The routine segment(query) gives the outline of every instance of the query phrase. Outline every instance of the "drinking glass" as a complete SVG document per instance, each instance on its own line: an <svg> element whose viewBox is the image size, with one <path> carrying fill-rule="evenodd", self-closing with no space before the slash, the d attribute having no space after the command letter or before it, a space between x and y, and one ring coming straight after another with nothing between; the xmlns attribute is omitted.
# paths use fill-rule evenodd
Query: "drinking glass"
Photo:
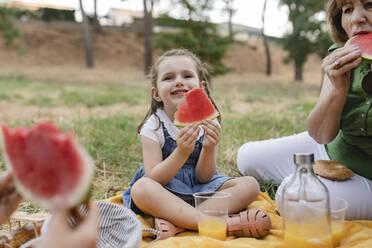
<svg viewBox="0 0 372 248"><path fill-rule="evenodd" d="M226 192L200 192L194 194L195 204L195 208L199 211L198 222L198 230L200 236L206 236L217 239L222 240L226 240L227 226L225 219L228 215L229 201L231 194Z"/></svg>
<svg viewBox="0 0 372 248"><path fill-rule="evenodd" d="M336 247L340 245L340 239L342 235L342 233L345 217L346 211L348 207L348 205L347 201L342 198L338 197L331 197L330 200L331 214L332 234L332 238L334 247Z"/></svg>

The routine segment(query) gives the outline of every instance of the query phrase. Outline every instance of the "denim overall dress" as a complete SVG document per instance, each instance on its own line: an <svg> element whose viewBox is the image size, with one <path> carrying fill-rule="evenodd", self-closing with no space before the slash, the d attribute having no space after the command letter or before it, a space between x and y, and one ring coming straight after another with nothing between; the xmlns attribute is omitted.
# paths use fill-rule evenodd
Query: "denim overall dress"
<svg viewBox="0 0 372 248"><path fill-rule="evenodd" d="M204 138L204 134L196 141L195 148L183 166L172 180L167 184L164 187L168 190L182 199L190 205L194 206L193 194L197 192L214 192L224 183L232 177L229 177L220 175L216 172L210 180L206 183L199 183L195 173L195 168L197 164L202 147L202 143ZM144 214L134 203L131 198L130 192L133 185L137 180L146 176L143 165L137 171L132 179L128 188L122 195L124 205L133 210L137 214ZM176 141L172 138L164 126L163 121L161 125L163 130L165 142L162 151L163 160L165 159L176 149L177 145Z"/></svg>

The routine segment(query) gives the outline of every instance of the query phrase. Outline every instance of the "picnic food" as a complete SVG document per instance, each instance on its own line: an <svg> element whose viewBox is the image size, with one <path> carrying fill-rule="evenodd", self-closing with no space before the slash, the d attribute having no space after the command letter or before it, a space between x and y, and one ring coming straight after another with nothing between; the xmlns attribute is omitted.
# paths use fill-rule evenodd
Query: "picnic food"
<svg viewBox="0 0 372 248"><path fill-rule="evenodd" d="M78 142L74 135L70 132L65 134L51 123L47 122L43 122L35 125L29 129L23 127L19 127L12 129L3 123L0 142L3 148L5 161L9 170L13 171L14 179L18 191L26 198L34 201L45 207L50 208L54 199L59 196L68 207L73 207L82 202L86 196L90 187L94 169L94 164L92 159L82 146Z"/></svg>
<svg viewBox="0 0 372 248"><path fill-rule="evenodd" d="M181 127L187 124L192 123L201 123L201 121L208 119L213 120L219 115L208 96L202 88L195 88L185 94L178 104L178 109L175 114L175 122L174 120L175 125Z"/></svg>
<svg viewBox="0 0 372 248"><path fill-rule="evenodd" d="M329 160L318 160L314 162L313 168L315 173L320 176L331 180L339 181L346 180L354 176L354 173L348 168L344 165L338 162Z"/></svg>
<svg viewBox="0 0 372 248"><path fill-rule="evenodd" d="M345 45L346 46L351 45L355 45L359 47L362 51L362 53L361 57L366 61L369 63L372 63L372 33L368 33L364 34L361 34L354 36L347 41Z"/></svg>

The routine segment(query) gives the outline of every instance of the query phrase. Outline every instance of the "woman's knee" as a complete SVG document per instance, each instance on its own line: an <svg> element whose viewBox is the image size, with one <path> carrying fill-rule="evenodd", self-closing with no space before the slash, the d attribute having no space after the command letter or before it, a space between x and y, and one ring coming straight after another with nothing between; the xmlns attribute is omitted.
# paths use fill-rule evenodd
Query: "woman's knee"
<svg viewBox="0 0 372 248"><path fill-rule="evenodd" d="M257 150L256 148L257 142L248 142L240 147L237 153L237 167L241 174L246 175L257 177L257 169L259 165L261 156Z"/></svg>

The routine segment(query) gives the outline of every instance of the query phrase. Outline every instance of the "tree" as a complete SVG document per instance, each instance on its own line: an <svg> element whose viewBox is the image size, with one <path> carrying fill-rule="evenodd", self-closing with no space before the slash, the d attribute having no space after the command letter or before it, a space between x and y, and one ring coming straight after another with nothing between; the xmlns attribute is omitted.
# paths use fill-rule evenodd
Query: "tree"
<svg viewBox="0 0 372 248"><path fill-rule="evenodd" d="M306 61L308 55L316 51L320 42L319 39L323 34L324 30L323 27L325 21L319 18L319 14L324 13L325 6L325 2L321 0L280 0L280 5L286 5L289 9L289 21L291 22L293 31L283 37L282 42L284 49L288 51L288 56L285 62L294 61L295 80L299 81L303 81L303 66Z"/></svg>
<svg viewBox="0 0 372 248"><path fill-rule="evenodd" d="M262 15L262 25L261 34L262 36L265 49L266 59L266 75L269 76L271 75L271 60L270 49L269 49L267 36L266 36L264 31L265 19L265 14L266 10L267 0L265 0L264 3Z"/></svg>
<svg viewBox="0 0 372 248"><path fill-rule="evenodd" d="M98 18L97 11L97 0L94 0L94 15L93 20L94 18L94 23L95 29L97 33L101 33L102 35L103 31L103 30Z"/></svg>
<svg viewBox="0 0 372 248"><path fill-rule="evenodd" d="M223 65L222 61L230 41L229 37L222 37L218 34L216 24L210 23L208 12L212 10L213 6L213 0L173 0L173 8L176 4L181 7L187 12L183 19L175 19L166 15L160 16L157 20L157 25L160 26L174 27L179 32L160 32L155 36L154 45L162 50L167 50L180 47L188 49L195 53L201 60L207 63L211 66L211 74L216 75L226 73L229 69Z"/></svg>
<svg viewBox="0 0 372 248"><path fill-rule="evenodd" d="M223 9L223 11L227 13L228 17L228 25L229 37L232 42L234 39L233 25L232 20L233 16L236 12L232 5L233 5L234 0L223 0L223 1L225 5Z"/></svg>
<svg viewBox="0 0 372 248"><path fill-rule="evenodd" d="M19 37L20 37L20 32L16 26L14 25L13 20L14 14L12 10L8 8L4 7L0 7L0 31L5 41L6 46L10 46L14 40L15 39Z"/></svg>
<svg viewBox="0 0 372 248"><path fill-rule="evenodd" d="M144 12L144 46L145 50L144 67L144 72L146 76L150 71L152 63L152 45L153 25L153 19L152 15L154 3L154 0L143 0ZM148 7L150 7L149 9L148 11ZM150 6L147 5L150 4Z"/></svg>
<svg viewBox="0 0 372 248"><path fill-rule="evenodd" d="M79 0L80 7L82 16L82 25L84 41L86 53L86 64L88 68L92 68L94 67L93 56L92 47L92 43L89 30L89 26L86 14L85 13L82 2L82 0Z"/></svg>

